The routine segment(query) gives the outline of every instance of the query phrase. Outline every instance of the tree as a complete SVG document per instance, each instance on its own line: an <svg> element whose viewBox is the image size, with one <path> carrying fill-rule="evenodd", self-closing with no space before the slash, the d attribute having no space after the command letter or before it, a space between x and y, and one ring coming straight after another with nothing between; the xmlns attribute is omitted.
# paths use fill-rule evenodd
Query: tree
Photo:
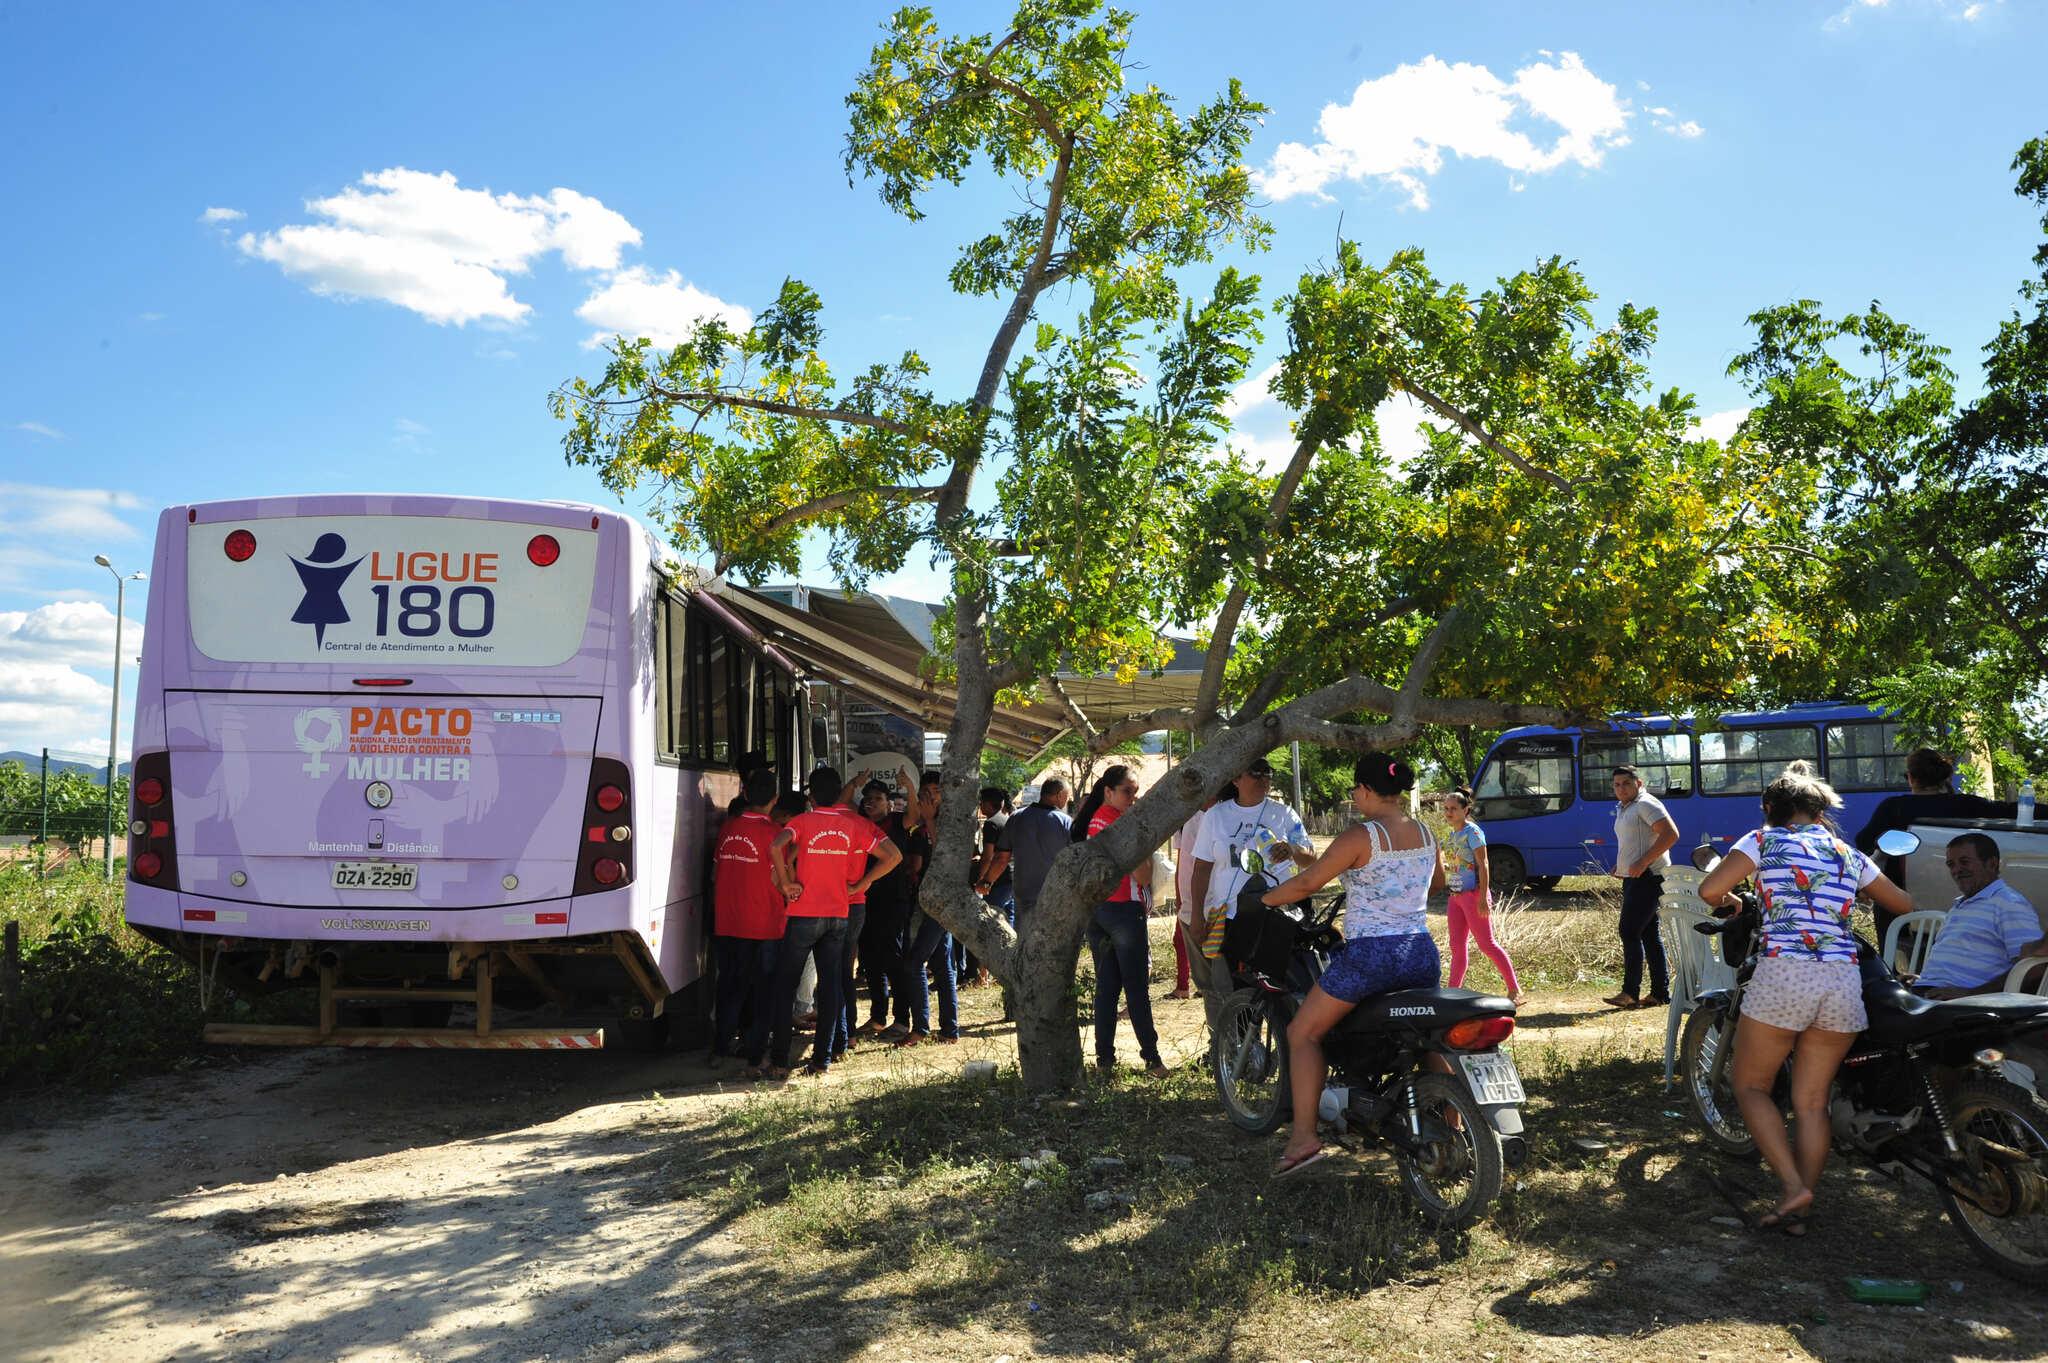
<svg viewBox="0 0 2048 1363"><path fill-rule="evenodd" d="M923 545L951 570L951 596L937 632L958 696L945 750L938 846L920 901L1015 990L1022 1069L1035 1087L1073 1083L1082 1061L1070 984L1092 905L1250 758L1291 741L1354 750L1407 742L1423 727L1571 721L1614 705L1728 692L1744 674L1744 658L1783 642L1753 579L1728 567L1801 520L1813 480L1797 462L1762 460L1748 443L1692 439L1692 400L1648 388L1654 312L1626 305L1596 330L1584 279L1554 257L1478 293L1436 280L1416 250L1372 266L1349 241L1277 305L1288 346L1273 392L1296 413L1297 444L1284 469L1263 471L1227 449L1227 402L1262 334L1258 281L1226 266L1192 299L1180 279L1224 244L1264 242L1241 157L1260 107L1236 86L1186 114L1125 62L1132 17L1088 0L1024 0L1003 35L944 36L926 8L898 11L851 96L846 165L912 219L937 182L960 183L978 163L1016 186L1020 209L960 252L949 277L960 293L1006 300L971 396L941 399L915 352L839 383L821 357L821 300L793 278L744 336L713 322L667 353L621 338L601 376L556 390L567 455L619 491L648 485L677 545L744 576L795 570L801 535L821 529L847 578L893 568ZM1091 752L1163 727L1192 736L1191 754L1105 834L1063 852L1020 933L971 893L968 858L986 729L997 694L1022 690L1061 704ZM1063 690L1057 672L1141 674L1170 658L1167 629L1216 618L1196 703L1135 715L1087 715ZM1425 456L1399 469L1381 452L1374 411L1398 390L1440 419ZM1077 298L1071 318L1049 321L1041 304L1056 285Z"/></svg>
<svg viewBox="0 0 2048 1363"><path fill-rule="evenodd" d="M2040 755L2042 680L2048 669L2048 388L2048 243L2034 252L2035 275L2020 284L2020 305L1984 349L1982 396L1960 404L1947 350L1873 301L1864 311L1831 318L1811 299L1754 313L1757 343L1730 367L1747 382L1757 404L1743 426L1746 437L1814 467L1820 474L1821 511L1807 536L1785 550L1802 566L1794 588L1843 602L1802 662L1819 675L1813 694L1861 692L1898 709L1920 735L1975 733L1982 740ZM2048 137L2027 142L2013 161L2018 194L2039 209L2048 239Z"/></svg>

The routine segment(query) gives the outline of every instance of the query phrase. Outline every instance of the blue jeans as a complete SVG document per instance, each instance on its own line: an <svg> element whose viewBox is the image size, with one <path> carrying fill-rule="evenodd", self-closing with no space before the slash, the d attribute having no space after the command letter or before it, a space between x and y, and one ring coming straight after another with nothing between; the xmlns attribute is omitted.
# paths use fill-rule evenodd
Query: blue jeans
<svg viewBox="0 0 2048 1363"><path fill-rule="evenodd" d="M711 1045L712 1055L732 1055L734 1042L739 1039L738 1053L749 1063L760 1065L764 1057L769 1035L780 941L714 936L712 950L716 980L715 1028ZM743 1013L746 1019L745 1038L738 1038Z"/></svg>
<svg viewBox="0 0 2048 1363"><path fill-rule="evenodd" d="M1149 943L1144 906L1134 901L1100 903L1095 909L1087 934L1096 976L1095 1009L1096 1056L1098 1065L1113 1065L1119 993L1124 996L1144 1064L1162 1064L1149 999Z"/></svg>
<svg viewBox="0 0 2048 1363"><path fill-rule="evenodd" d="M856 946L861 940L866 921L867 912L864 904L850 905L846 926L846 935L842 956L841 985L841 1005L831 1034L829 1055L833 1061L842 1058L859 1023L860 997L855 973Z"/></svg>
<svg viewBox="0 0 2048 1363"><path fill-rule="evenodd" d="M1619 928L1624 950L1624 977L1622 993L1639 997L1645 963L1649 970L1651 994L1661 998L1669 998L1667 963L1659 930L1658 909L1661 898L1662 876L1655 872L1623 880Z"/></svg>
<svg viewBox="0 0 2048 1363"><path fill-rule="evenodd" d="M951 951L952 940L941 924L920 912L913 920L914 929L909 935L909 946L902 956L896 986L899 998L908 999L912 1031L918 1033L928 1032L930 1022L930 991L925 968L928 961L938 968L939 1028L941 1035L954 1038L960 1036L956 982Z"/></svg>
<svg viewBox="0 0 2048 1363"><path fill-rule="evenodd" d="M828 1063L832 1030L840 1014L842 965L848 923L841 918L791 916L787 921L778 961L771 1024L770 1062L777 1068L788 1068L793 1042L793 1013L798 984L806 961L815 957L817 969L814 999L817 1021L811 1067L822 1069Z"/></svg>

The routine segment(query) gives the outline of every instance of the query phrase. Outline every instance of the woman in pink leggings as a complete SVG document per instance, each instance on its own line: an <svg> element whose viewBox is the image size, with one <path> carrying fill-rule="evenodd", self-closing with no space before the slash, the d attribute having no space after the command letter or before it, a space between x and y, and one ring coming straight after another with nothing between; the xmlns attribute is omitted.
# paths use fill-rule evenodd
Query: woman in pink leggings
<svg viewBox="0 0 2048 1363"><path fill-rule="evenodd" d="M1513 966L1504 950L1493 939L1490 922L1491 902L1486 838L1479 825L1469 819L1473 797L1468 789L1460 788L1445 797L1443 808L1452 830L1442 845L1447 856L1446 879L1450 893L1448 903L1448 926L1450 949L1449 988L1461 987L1468 960L1466 940L1468 932L1499 972L1511 999L1519 1003L1521 995Z"/></svg>

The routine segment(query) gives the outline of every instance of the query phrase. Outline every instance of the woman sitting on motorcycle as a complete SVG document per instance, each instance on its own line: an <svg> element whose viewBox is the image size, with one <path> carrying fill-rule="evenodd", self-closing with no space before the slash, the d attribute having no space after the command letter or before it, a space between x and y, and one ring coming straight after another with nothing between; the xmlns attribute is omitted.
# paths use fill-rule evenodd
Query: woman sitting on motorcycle
<svg viewBox="0 0 2048 1363"><path fill-rule="evenodd" d="M1761 795L1766 827L1743 837L1702 882L1699 894L1708 905L1723 909L1739 903L1731 891L1754 873L1761 906L1759 961L1743 994L1730 1078L1744 1121L1782 1188L1780 1200L1758 1226L1803 1235L1831 1141L1826 1106L1834 1076L1859 1032L1868 1025L1850 916L1859 890L1893 913L1911 910L1909 896L1878 872L1873 862L1839 837L1828 815L1843 803L1805 762L1794 762ZM1788 1054L1792 1057L1791 1099L1797 1123L1796 1154L1772 1091Z"/></svg>
<svg viewBox="0 0 2048 1363"><path fill-rule="evenodd" d="M1330 957L1319 984L1312 988L1288 1028L1293 1114L1292 1133L1274 1174L1288 1175L1324 1157L1317 1135L1318 1107L1327 1072L1322 1038L1366 997L1399 989L1436 986L1441 962L1426 924L1426 896L1444 881L1435 840L1427 828L1409 816L1405 795L1416 783L1413 771L1384 753L1369 753L1357 763L1351 801L1364 822L1341 833L1316 861L1263 896L1262 903L1275 907L1305 899L1334 877L1342 875L1346 898L1343 920L1344 946Z"/></svg>

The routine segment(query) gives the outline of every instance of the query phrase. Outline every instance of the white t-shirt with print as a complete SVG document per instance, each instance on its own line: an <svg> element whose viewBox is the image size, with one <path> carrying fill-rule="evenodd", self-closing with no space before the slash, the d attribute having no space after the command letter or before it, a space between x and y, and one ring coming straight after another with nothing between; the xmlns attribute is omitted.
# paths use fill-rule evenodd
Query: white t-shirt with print
<svg viewBox="0 0 2048 1363"><path fill-rule="evenodd" d="M1284 841L1298 849L1310 847L1309 835L1300 817L1282 801L1267 799L1249 807L1232 800L1213 805L1204 815L1196 855L1212 867L1204 904L1205 910L1224 905L1234 917L1236 898L1248 875L1234 864L1233 852L1244 849L1262 853L1275 842ZM1293 877L1297 868L1291 859L1265 857L1268 872L1278 881Z"/></svg>

